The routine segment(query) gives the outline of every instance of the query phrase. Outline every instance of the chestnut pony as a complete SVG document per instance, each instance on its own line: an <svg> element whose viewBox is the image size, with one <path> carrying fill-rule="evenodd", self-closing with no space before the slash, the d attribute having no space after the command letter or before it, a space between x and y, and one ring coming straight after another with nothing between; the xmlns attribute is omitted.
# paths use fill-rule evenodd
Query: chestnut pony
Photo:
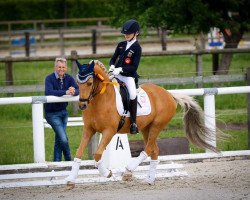
<svg viewBox="0 0 250 200"><path fill-rule="evenodd" d="M94 155L94 159L96 162L96 166L102 176L108 177L112 177L112 172L105 168L101 159L104 149L108 145L112 138L117 132L118 125L121 117L118 113L116 106L116 97L114 87L114 83L109 80L109 76L105 67L100 61L92 61L86 65L82 65L77 61L79 71L77 77L77 81L80 89L79 100L79 106L82 111L84 125L84 129L82 137L70 174L66 179L68 187L73 187L79 170L81 160L83 153L94 134L98 132L102 134L102 138ZM211 138L212 132L205 127L202 109L200 107L194 99L186 95L171 94L163 88L153 84L146 83L139 86L148 94L151 105L151 113L147 115L137 117L137 124L139 129L143 136L145 144L145 149L133 162L129 163L123 175L124 180L132 176L132 173L141 162L149 156L151 157L150 165L148 175L144 182L149 184L153 184L155 180L155 173L158 160L159 149L157 145L157 138L160 133L166 126L176 113L178 103L184 109L184 115L183 119L187 138L194 144L199 147L209 149L216 152L216 149L208 142ZM126 117L124 126L118 132L125 134L129 133L130 119Z"/></svg>

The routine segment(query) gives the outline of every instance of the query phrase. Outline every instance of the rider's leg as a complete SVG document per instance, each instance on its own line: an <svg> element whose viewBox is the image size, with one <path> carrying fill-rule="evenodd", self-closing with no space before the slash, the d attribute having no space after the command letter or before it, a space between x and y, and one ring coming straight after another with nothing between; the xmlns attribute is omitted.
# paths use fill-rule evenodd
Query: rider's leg
<svg viewBox="0 0 250 200"><path fill-rule="evenodd" d="M130 115L130 123L131 121L130 129L130 133L133 134L137 134L139 132L137 126L136 122L137 106L137 95L136 90L135 79L132 77L127 77L120 75L117 76L117 77L126 84L130 97L130 109L129 107Z"/></svg>
<svg viewBox="0 0 250 200"><path fill-rule="evenodd" d="M130 101L130 119L131 123L130 128L130 133L133 134L137 134L139 132L137 126L136 122L137 106L137 96L135 99L131 100Z"/></svg>
<svg viewBox="0 0 250 200"><path fill-rule="evenodd" d="M137 134L139 132L137 126L136 122L137 108L137 100L136 87L134 78L130 77L128 77L126 82L130 96L130 110L129 108L130 114L130 119L131 123L130 128L130 133L133 134Z"/></svg>

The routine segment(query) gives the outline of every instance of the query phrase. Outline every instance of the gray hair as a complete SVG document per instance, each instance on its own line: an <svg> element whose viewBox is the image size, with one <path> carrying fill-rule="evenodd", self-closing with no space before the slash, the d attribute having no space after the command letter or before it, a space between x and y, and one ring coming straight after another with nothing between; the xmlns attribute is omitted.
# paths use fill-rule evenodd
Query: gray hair
<svg viewBox="0 0 250 200"><path fill-rule="evenodd" d="M61 61L59 62L64 62L67 66L67 62L66 58L59 57L55 59L55 63L54 66L56 67L58 62Z"/></svg>

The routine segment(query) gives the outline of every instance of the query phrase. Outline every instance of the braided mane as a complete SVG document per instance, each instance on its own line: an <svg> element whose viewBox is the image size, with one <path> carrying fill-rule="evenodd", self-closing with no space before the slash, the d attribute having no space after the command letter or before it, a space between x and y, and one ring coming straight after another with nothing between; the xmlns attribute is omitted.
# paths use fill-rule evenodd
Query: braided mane
<svg viewBox="0 0 250 200"><path fill-rule="evenodd" d="M98 64L105 73L107 76L108 74L108 72L106 68L103 63L98 60L94 60L95 64Z"/></svg>

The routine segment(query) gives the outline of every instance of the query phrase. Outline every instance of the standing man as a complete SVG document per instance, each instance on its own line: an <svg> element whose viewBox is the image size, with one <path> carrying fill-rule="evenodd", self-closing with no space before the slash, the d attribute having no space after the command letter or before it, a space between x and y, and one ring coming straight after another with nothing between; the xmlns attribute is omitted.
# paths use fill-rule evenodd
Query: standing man
<svg viewBox="0 0 250 200"><path fill-rule="evenodd" d="M60 103L45 103L44 105L45 113L45 117L47 121L53 129L55 133L54 156L54 161L58 162L62 160L62 152L66 161L70 161L72 160L67 136L66 129L68 118L68 112L66 108L69 102L62 102ZM67 62L65 58L56 58L54 66L55 71L46 77L45 82L45 95L51 95L61 97L59 96L68 95L77 96L79 93L79 88L73 77L66 73L67 69Z"/></svg>

